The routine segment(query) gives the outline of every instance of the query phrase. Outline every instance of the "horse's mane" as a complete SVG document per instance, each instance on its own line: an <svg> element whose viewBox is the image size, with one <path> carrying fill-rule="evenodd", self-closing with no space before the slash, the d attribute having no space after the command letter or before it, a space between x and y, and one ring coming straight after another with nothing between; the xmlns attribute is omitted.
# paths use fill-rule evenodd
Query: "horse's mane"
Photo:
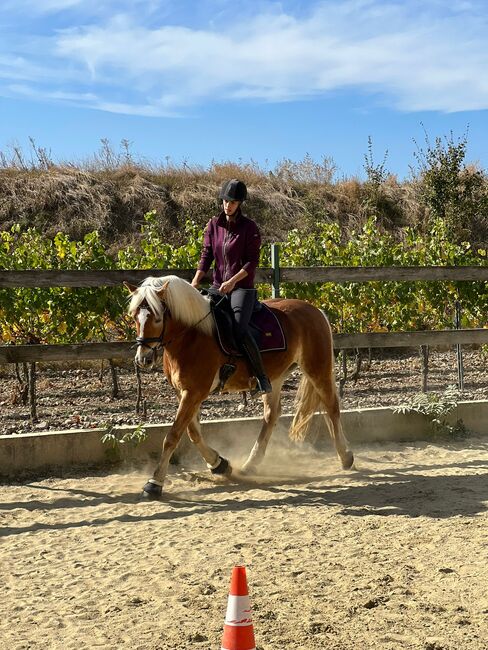
<svg viewBox="0 0 488 650"><path fill-rule="evenodd" d="M185 280L173 275L158 277L147 277L132 295L130 301L128 309L129 313L134 316L136 311L141 304L146 301L150 309L157 318L163 318L163 306L158 292L167 284L164 300L170 311L173 318L186 326L195 326L205 334L212 335L214 330L214 324L213 319L210 315L210 302Z"/></svg>

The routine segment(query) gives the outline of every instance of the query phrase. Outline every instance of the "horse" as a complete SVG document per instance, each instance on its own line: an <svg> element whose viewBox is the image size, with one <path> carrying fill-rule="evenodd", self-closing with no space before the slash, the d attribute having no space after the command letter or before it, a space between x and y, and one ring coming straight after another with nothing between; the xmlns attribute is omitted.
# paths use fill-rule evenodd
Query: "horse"
<svg viewBox="0 0 488 650"><path fill-rule="evenodd" d="M161 456L153 475L143 487L143 498L160 499L170 459L185 431L213 474L231 476L233 470L228 460L206 444L200 430L199 417L200 405L219 385L219 370L229 359L217 342L210 300L185 280L173 275L158 277L148 277L138 287L124 282L130 293L127 312L134 318L137 332L135 362L140 368L151 369L158 364L161 354L164 373L178 395L179 403L175 419L163 443ZM354 458L342 429L335 377L332 330L328 320L321 310L303 300L274 298L263 302L276 314L286 338L286 350L264 352L263 362L272 386L272 392L262 396L264 413L261 429L257 439L240 471L244 473L253 473L263 460L273 428L281 413L281 387L291 370L300 367L302 376L297 394L297 407L288 436L295 441L303 440L314 412L320 410L323 414L343 469L353 468ZM251 389L253 381L245 358L233 359L236 369L225 384L225 392L242 392Z"/></svg>

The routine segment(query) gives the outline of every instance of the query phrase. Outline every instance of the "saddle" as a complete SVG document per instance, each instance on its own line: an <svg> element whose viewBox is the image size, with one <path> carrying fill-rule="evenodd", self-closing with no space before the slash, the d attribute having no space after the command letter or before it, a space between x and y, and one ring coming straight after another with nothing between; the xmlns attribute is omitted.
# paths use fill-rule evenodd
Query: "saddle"
<svg viewBox="0 0 488 650"><path fill-rule="evenodd" d="M219 374L219 383L213 393L222 393L226 383L236 370L235 359L244 356L235 339L234 332L234 315L228 300L202 290L202 294L206 295L210 298L211 311L216 330L216 339L221 349L230 359L221 366ZM274 312L261 302L257 301L249 324L249 330L261 352L286 350L286 341L282 327Z"/></svg>
<svg viewBox="0 0 488 650"><path fill-rule="evenodd" d="M261 352L286 350L286 339L280 323L274 312L262 302L257 301L249 324L249 330ZM243 356L234 336L234 314L227 299L220 300L209 294L211 298L211 309L216 328L216 338L222 351L230 357L239 357Z"/></svg>

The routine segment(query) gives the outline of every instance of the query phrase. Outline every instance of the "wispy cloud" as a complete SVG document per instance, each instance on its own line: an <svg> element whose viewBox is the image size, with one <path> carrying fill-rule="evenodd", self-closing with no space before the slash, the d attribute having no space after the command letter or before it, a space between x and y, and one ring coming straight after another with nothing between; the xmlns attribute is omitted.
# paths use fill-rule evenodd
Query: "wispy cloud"
<svg viewBox="0 0 488 650"><path fill-rule="evenodd" d="M150 5L154 8L156 0L132 0L120 0L118 3L113 0L2 0L2 12L5 14L22 14L27 21L30 17L51 14L55 14L76 9L80 9L85 16L98 15L105 12L108 16L118 10L120 11L126 9L128 11L138 5Z"/></svg>
<svg viewBox="0 0 488 650"><path fill-rule="evenodd" d="M57 30L37 40L42 50L42 65L57 73L58 83L38 77L36 91L51 99L61 94L97 97L90 105L101 110L148 115L172 115L203 103L216 101L290 101L322 95L343 89L375 94L376 100L405 111L435 110L456 111L488 108L488 47L486 43L488 15L480 2L455 1L449 4L435 0L420 1L338 0L310 3L307 13L298 13L293 3L260 3L261 13L229 24L229 3L222 0L206 0L206 7L214 6L215 11L195 26L193 20L170 21L168 12L159 21L128 12L126 3L118 3L121 13L103 20L57 26ZM34 74L40 65L35 52L22 50L10 55L11 66L20 82L23 61L26 69L25 82L35 83ZM77 4L77 0L48 0L47 5L69 8ZM9 76L0 61L0 93L2 76ZM78 78L81 88L74 87L73 74Z"/></svg>
<svg viewBox="0 0 488 650"><path fill-rule="evenodd" d="M2 5L2 11L5 13L14 13L19 14L23 12L29 12L28 14L24 14L26 17L34 15L40 15L59 12L74 8L83 4L84 0L40 0L37 2L33 2L33 0L3 0Z"/></svg>

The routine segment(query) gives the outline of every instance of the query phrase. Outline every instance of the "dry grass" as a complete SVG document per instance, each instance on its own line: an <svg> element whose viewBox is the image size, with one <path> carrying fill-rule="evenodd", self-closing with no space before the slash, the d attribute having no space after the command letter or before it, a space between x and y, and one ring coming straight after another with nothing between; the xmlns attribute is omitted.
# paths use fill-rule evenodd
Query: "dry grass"
<svg viewBox="0 0 488 650"><path fill-rule="evenodd" d="M127 151L116 155L106 146L101 151L91 159L76 166L72 164L55 165L44 150L35 150L29 162L18 152L9 160L3 154L0 163L0 230L9 229L15 222L25 226L36 226L49 237L61 230L73 238L80 238L88 232L98 229L106 242L124 242L137 235L144 213L155 209L160 221L162 234L172 243L180 243L183 222L190 217L202 226L218 209L218 190L224 180L237 176L248 184L249 194L246 211L260 225L265 242L283 240L291 227L310 231L317 221L339 222L345 237L353 229L357 228L372 214L376 214L381 227L395 233L404 225L426 228L426 210L421 200L418 179L400 182L393 176L389 176L376 188L356 178L334 180L335 166L329 158L316 163L309 157L298 163L287 160L281 161L274 170L265 170L255 163L238 164L234 162L214 163L207 168L184 164L177 166L170 162L157 166L147 162L133 160ZM480 225L479 220L470 227L470 238L480 242Z"/></svg>

